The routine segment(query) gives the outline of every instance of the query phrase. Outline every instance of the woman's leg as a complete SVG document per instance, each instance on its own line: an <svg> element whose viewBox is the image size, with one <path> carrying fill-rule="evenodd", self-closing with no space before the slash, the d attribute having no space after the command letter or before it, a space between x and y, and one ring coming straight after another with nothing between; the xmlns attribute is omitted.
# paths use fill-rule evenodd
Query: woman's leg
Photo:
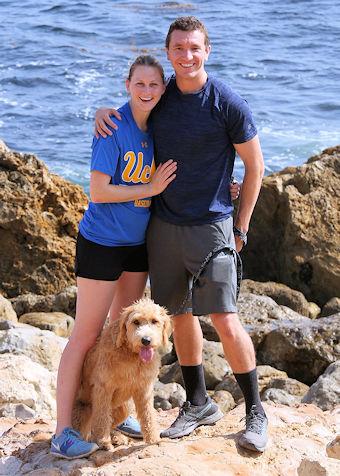
<svg viewBox="0 0 340 476"><path fill-rule="evenodd" d="M115 294L110 310L110 320L111 322L119 318L122 308L126 307L130 305L135 301L143 297L145 287L148 274L147 272L130 272L124 271L118 280Z"/></svg>
<svg viewBox="0 0 340 476"><path fill-rule="evenodd" d="M65 427L72 427L71 418L74 401L79 385L81 371L86 353L94 344L98 335L100 334L114 297L117 285L117 281L101 281L77 277L77 284L78 288L75 325L67 345L62 355L58 371L57 388L57 422L56 435L60 434Z"/></svg>

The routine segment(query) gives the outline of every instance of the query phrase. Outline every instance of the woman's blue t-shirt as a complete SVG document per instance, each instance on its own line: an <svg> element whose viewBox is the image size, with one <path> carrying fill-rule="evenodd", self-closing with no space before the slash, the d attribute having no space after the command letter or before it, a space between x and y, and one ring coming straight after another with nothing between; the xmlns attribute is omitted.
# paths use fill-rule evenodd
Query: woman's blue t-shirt
<svg viewBox="0 0 340 476"><path fill-rule="evenodd" d="M129 103L127 103L119 109L122 119L119 123L119 130L112 130L112 136L94 138L92 146L91 172L95 170L111 176L111 184L116 185L128 186L149 183L155 168L153 157L153 140L151 131L144 132L139 129L133 117ZM105 246L130 246L145 243L145 234L150 215L151 198L120 203L90 203L79 225L80 232L86 239Z"/></svg>

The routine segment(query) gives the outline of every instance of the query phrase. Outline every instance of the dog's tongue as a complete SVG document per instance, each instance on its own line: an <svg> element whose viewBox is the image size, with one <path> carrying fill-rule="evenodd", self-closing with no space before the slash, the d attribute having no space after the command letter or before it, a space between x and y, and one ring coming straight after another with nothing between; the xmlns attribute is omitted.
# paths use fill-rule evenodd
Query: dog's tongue
<svg viewBox="0 0 340 476"><path fill-rule="evenodd" d="M151 347L144 347L140 350L139 355L140 357L143 362L146 363L150 362L152 360L154 353L154 349Z"/></svg>

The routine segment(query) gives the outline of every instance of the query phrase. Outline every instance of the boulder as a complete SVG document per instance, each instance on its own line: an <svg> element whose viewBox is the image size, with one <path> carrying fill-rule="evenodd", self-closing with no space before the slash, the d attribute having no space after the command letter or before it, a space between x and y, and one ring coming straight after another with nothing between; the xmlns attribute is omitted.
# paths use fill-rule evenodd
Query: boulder
<svg viewBox="0 0 340 476"><path fill-rule="evenodd" d="M16 312L15 311L10 301L4 297L0 294L0 321L5 321L16 322L18 321Z"/></svg>
<svg viewBox="0 0 340 476"><path fill-rule="evenodd" d="M24 294L16 297L10 300L18 316L32 312L63 312L73 317L75 316L77 292L77 286L69 286L59 293L54 295L54 294L43 296L45 295L38 295L31 293Z"/></svg>
<svg viewBox="0 0 340 476"><path fill-rule="evenodd" d="M57 293L75 283L74 270L75 242L79 221L88 203L88 199L80 186L71 183L56 175L50 173L44 163L32 154L22 154L0 148L0 247L1 251L0 272L0 291L10 298L24 293L47 294Z"/></svg>
<svg viewBox="0 0 340 476"><path fill-rule="evenodd" d="M42 330L48 330L53 332L57 335L63 337L69 337L71 333L74 326L74 319L66 314L59 312L53 312L49 313L43 312L33 312L31 313L24 314L19 318L19 322L28 324L35 327L39 328Z"/></svg>
<svg viewBox="0 0 340 476"><path fill-rule="evenodd" d="M154 406L156 409L160 408L163 410L168 410L172 408L179 407L186 401L186 393L183 387L177 383L172 383L164 384L158 380L154 386Z"/></svg>
<svg viewBox="0 0 340 476"><path fill-rule="evenodd" d="M263 392L261 396L261 400L264 401L271 402L283 405L292 406L293 406L300 402L301 399L293 395L291 395L286 391L281 389L273 388L269 388Z"/></svg>
<svg viewBox="0 0 340 476"><path fill-rule="evenodd" d="M281 326L291 323L295 323L310 322L310 319L300 314L285 306L278 305L273 299L267 296L261 296L245 292L240 294L238 301L238 308L240 320L251 337L256 350L267 334ZM218 335L208 316L200 316L199 318L204 337L208 340L219 341Z"/></svg>
<svg viewBox="0 0 340 476"><path fill-rule="evenodd" d="M332 410L335 406L340 404L340 359L327 367L326 371L325 371L310 388L302 400L303 403L312 403L318 406L323 410Z"/></svg>
<svg viewBox="0 0 340 476"><path fill-rule="evenodd" d="M258 384L260 392L268 387L269 382L274 378L286 378L287 374L284 372L276 369L267 365L258 365L257 368ZM241 390L234 376L235 375L226 375L222 381L215 387L215 391L225 390L229 392L237 403L244 398Z"/></svg>
<svg viewBox="0 0 340 476"><path fill-rule="evenodd" d="M339 313L340 313L340 298L338 297L334 297L331 299L323 306L321 314L322 317L325 317Z"/></svg>
<svg viewBox="0 0 340 476"><path fill-rule="evenodd" d="M295 324L291 323L271 331L265 338L257 352L257 358L260 363L265 363L271 365L276 368L286 371L289 376L309 385L313 384L318 377L325 371L329 364L340 358L340 348L338 343L340 338L340 314L334 316L312 320Z"/></svg>
<svg viewBox="0 0 340 476"><path fill-rule="evenodd" d="M325 150L320 154L309 159L306 164L298 167L290 167L264 178L259 198L253 214L248 243L242 252L243 256L245 277L256 280L280 282L302 292L307 299L322 305L334 296L340 296L340 222L339 218L340 200L340 145Z"/></svg>
<svg viewBox="0 0 340 476"><path fill-rule="evenodd" d="M227 413L235 407L236 405L232 395L227 391L225 390L217 390L212 394L212 398L218 405L220 409L223 413Z"/></svg>
<svg viewBox="0 0 340 476"><path fill-rule="evenodd" d="M55 391L56 373L51 372L38 363L34 362L28 357L24 355L17 355L6 353L0 355L0 379L1 383L0 390L0 409L8 404L22 404L27 406L41 416L55 417Z"/></svg>
<svg viewBox="0 0 340 476"><path fill-rule="evenodd" d="M263 390L272 389L278 389L284 391L290 395L294 396L301 397L300 400L306 393L310 389L307 385L294 379L288 377L284 378L280 377L273 377L268 383Z"/></svg>
<svg viewBox="0 0 340 476"><path fill-rule="evenodd" d="M0 331L0 354L6 355L7 354L24 355L28 357L33 361L53 371L57 370L62 352L66 344L67 340L54 334L53 332L41 330L32 326L26 325L22 327L17 327L2 331Z"/></svg>
<svg viewBox="0 0 340 476"><path fill-rule="evenodd" d="M223 348L221 343L213 342L203 339L203 357L204 373L207 390L213 390L218 383L221 382L226 374L232 372L224 356ZM183 386L184 386L181 369L178 361L177 361L169 365L165 365L160 369L159 378L160 382L167 383L176 382Z"/></svg>
<svg viewBox="0 0 340 476"><path fill-rule="evenodd" d="M2 417L11 418L11 417L20 419L21 420L28 420L35 417L36 413L33 409L22 403L18 404L8 403L10 404L1 405L0 412L0 416Z"/></svg>
<svg viewBox="0 0 340 476"><path fill-rule="evenodd" d="M320 312L319 307L314 303L309 303L301 292L292 289L284 284L273 282L259 282L248 279L244 279L241 284L241 293L250 293L258 295L264 295L270 297L278 304L286 306L299 313L307 317L312 318L316 318L316 311ZM314 311L312 304L314 304Z"/></svg>
<svg viewBox="0 0 340 476"><path fill-rule="evenodd" d="M326 450L328 456L332 458L340 460L340 435L337 435L337 437L327 445Z"/></svg>

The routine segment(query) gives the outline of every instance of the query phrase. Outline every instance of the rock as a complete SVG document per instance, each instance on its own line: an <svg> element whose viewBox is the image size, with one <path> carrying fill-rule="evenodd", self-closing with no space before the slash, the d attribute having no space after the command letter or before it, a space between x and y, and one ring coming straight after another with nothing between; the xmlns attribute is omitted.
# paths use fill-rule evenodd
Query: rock
<svg viewBox="0 0 340 476"><path fill-rule="evenodd" d="M326 370L310 388L306 395L302 399L302 403L313 403L318 406L323 410L329 410L340 404L340 359L330 365Z"/></svg>
<svg viewBox="0 0 340 476"><path fill-rule="evenodd" d="M10 300L16 312L19 317L25 314L32 312L52 312L53 309L54 295L50 295L46 296L29 293L15 297Z"/></svg>
<svg viewBox="0 0 340 476"><path fill-rule="evenodd" d="M203 342L203 362L206 385L208 390L213 390L218 383L221 382L226 373L230 372L230 368L224 357L223 348L221 343L208 341L204 339ZM181 369L177 360L175 363L163 366L160 371L159 376L159 380L163 383L167 383L176 382L183 386L184 386Z"/></svg>
<svg viewBox="0 0 340 476"><path fill-rule="evenodd" d="M325 451L326 445L336 437L336 426L339 422L340 415L322 411L313 405L301 405L294 407L268 405L264 401L264 407L270 422L270 442L266 451L260 456L240 449L237 444L243 424L239 421L244 415L244 405L239 406L233 409L214 425L198 427L192 434L177 441L163 439L159 444L146 445L137 440L130 439L128 445L116 446L112 452L98 451L89 457L81 460L67 461L52 457L49 453L49 439L54 430L54 423L46 419L43 425L40 421L28 421L10 425L6 433L0 440L0 460L2 465L11 458L13 462L17 461L18 474L29 474L30 466L34 476L112 476L143 475L196 476L200 475L233 476L297 476L302 469L301 461L315 462L307 476L313 476L319 467L324 468L329 476L339 474L340 462L327 456ZM178 409L172 409L166 412L159 410L156 414L157 423L161 429L169 427L178 414ZM2 472L7 476L12 472Z"/></svg>
<svg viewBox="0 0 340 476"><path fill-rule="evenodd" d="M158 381L154 384L154 406L156 409L160 408L163 410L168 410L172 408L179 407L186 401L186 393L183 387L177 383L172 383L164 384Z"/></svg>
<svg viewBox="0 0 340 476"><path fill-rule="evenodd" d="M313 313L313 318L310 314L311 310L312 310L310 305L316 303L309 303L301 292L292 289L286 285L274 282L258 282L248 279L244 279L241 284L241 293L250 293L258 295L264 295L273 299L277 304L286 306L303 315L314 319L315 309Z"/></svg>
<svg viewBox="0 0 340 476"><path fill-rule="evenodd" d="M340 347L338 343L340 338L340 314L335 316L314 320L310 320L295 324L291 323L270 332L263 341L257 352L257 358L259 363L265 363L271 365L276 368L286 371L289 376L298 380L310 386L325 370L329 364L340 358Z"/></svg>
<svg viewBox="0 0 340 476"><path fill-rule="evenodd" d="M328 456L332 458L334 458L340 460L340 435L337 435L335 439L327 445L326 450Z"/></svg>
<svg viewBox="0 0 340 476"><path fill-rule="evenodd" d="M302 400L295 396L291 395L287 392L285 390L274 388L269 388L262 393L261 398L262 401L269 401L280 404L289 406L293 406L298 403Z"/></svg>
<svg viewBox="0 0 340 476"><path fill-rule="evenodd" d="M296 380L288 377L284 378L277 377L271 379L266 386L264 390L271 389L279 389L284 391L288 393L289 395L301 397L304 396L309 389L309 387L303 383Z"/></svg>
<svg viewBox="0 0 340 476"><path fill-rule="evenodd" d="M24 355L28 357L33 361L42 365L48 369L54 371L58 369L60 358L67 341L64 338L60 337L49 331L44 331L31 326L26 326L24 327L18 327L4 331L0 331L0 355L8 353L19 355Z"/></svg>
<svg viewBox="0 0 340 476"><path fill-rule="evenodd" d="M297 469L297 476L335 476L340 468L331 462L327 461L321 463L313 458L309 459L303 459Z"/></svg>
<svg viewBox="0 0 340 476"><path fill-rule="evenodd" d="M22 315L19 319L19 322L25 323L43 330L48 330L53 332L57 335L63 337L69 337L71 333L74 326L74 319L66 314L59 312L46 313L40 312L34 312Z"/></svg>
<svg viewBox="0 0 340 476"><path fill-rule="evenodd" d="M35 411L38 415L52 417L55 413L55 387L56 375L24 355L14 355L8 353L4 354L0 354L0 379L1 383L0 392L0 409L8 404L23 404Z"/></svg>
<svg viewBox="0 0 340 476"><path fill-rule="evenodd" d="M54 294L75 283L74 270L75 241L79 221L88 203L88 199L80 186L71 183L56 175L50 173L42 161L30 154L22 154L0 148L0 226L2 230L0 237L0 247L2 254L0 265L0 291L10 297L30 292L37 294Z"/></svg>
<svg viewBox="0 0 340 476"><path fill-rule="evenodd" d="M26 405L24 404L8 404L6 405L1 405L0 412L0 417L5 417L9 418L12 417L17 418L21 420L28 420L33 418L36 416L36 412Z"/></svg>
<svg viewBox="0 0 340 476"><path fill-rule="evenodd" d="M215 387L215 392L220 391L226 391L231 394L235 402L238 403L243 399L243 394L234 376L235 375L226 375L222 381Z"/></svg>
<svg viewBox="0 0 340 476"><path fill-rule="evenodd" d="M15 328L16 326L13 321L3 320L5 321L0 321L0 331L5 330L12 329L10 328Z"/></svg>
<svg viewBox="0 0 340 476"><path fill-rule="evenodd" d="M266 365L261 366L257 366L257 371L259 391L261 392L263 389L267 388L268 384L273 378L278 377L283 378L288 377L286 373ZM215 387L215 391L224 390L229 392L238 404L243 398L243 394L234 376L235 375L226 375L222 381Z"/></svg>
<svg viewBox="0 0 340 476"><path fill-rule="evenodd" d="M213 390L217 384L221 382L226 374L231 373L230 367L228 363L225 359L222 344L219 342L213 342L203 339L203 359L204 373L207 390Z"/></svg>
<svg viewBox="0 0 340 476"><path fill-rule="evenodd" d="M340 296L340 224L338 212L340 208L340 145L325 150L317 156L311 157L306 164L298 167L290 167L264 178L259 198L253 214L247 247L242 251L246 277L256 280L280 282L302 292L308 300L314 301L320 306L334 296ZM259 250L263 250L259 260Z"/></svg>
<svg viewBox="0 0 340 476"><path fill-rule="evenodd" d="M308 317L311 319L315 319L319 317L321 312L321 309L316 303L312 302L308 302Z"/></svg>
<svg viewBox="0 0 340 476"><path fill-rule="evenodd" d="M287 325L294 322L300 323L305 322L311 322L308 318L299 314L287 307L279 305L272 299L266 296L260 296L249 293L243 293L239 295L238 306L240 320L252 339L255 349L257 349L267 334L283 325ZM208 340L219 341L219 337L208 316L200 316L199 318L204 337Z"/></svg>
<svg viewBox="0 0 340 476"><path fill-rule="evenodd" d="M213 393L212 398L219 406L220 410L224 413L227 413L235 407L236 405L232 395L227 391L225 390L218 390Z"/></svg>
<svg viewBox="0 0 340 476"><path fill-rule="evenodd" d="M11 299L11 302L18 316L32 312L62 312L73 317L75 316L77 292L77 286L70 286L59 293L55 295L38 295L30 293L21 295Z"/></svg>
<svg viewBox="0 0 340 476"><path fill-rule="evenodd" d="M337 313L340 313L340 298L338 297L334 297L328 301L323 307L322 309L321 316L324 317L330 316Z"/></svg>
<svg viewBox="0 0 340 476"><path fill-rule="evenodd" d="M0 294L0 322L2 321L6 321L17 322L17 316L10 301L4 297Z"/></svg>

